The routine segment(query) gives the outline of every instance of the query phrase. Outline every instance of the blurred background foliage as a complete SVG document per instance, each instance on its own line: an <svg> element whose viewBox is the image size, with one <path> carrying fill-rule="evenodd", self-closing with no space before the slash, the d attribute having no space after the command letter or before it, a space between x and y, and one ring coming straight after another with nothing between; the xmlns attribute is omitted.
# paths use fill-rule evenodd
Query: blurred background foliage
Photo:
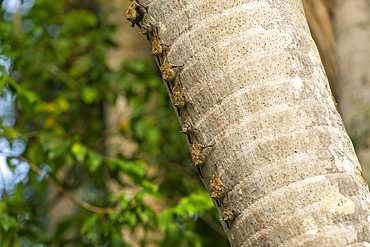
<svg viewBox="0 0 370 247"><path fill-rule="evenodd" d="M1 73L0 82L1 93L0 108L0 160L1 164L0 189L0 246L213 246L228 246L228 242L219 223L218 214L207 192L202 185L196 172L190 165L191 161L185 137L179 133L180 126L158 73L147 59L132 59L112 69L107 66L107 50L118 48L113 38L116 32L116 27L107 21L109 11L102 7L106 2L93 2L58 0L25 1L14 11L8 6L11 1L3 1L1 13L0 32L1 39L0 54ZM107 127L107 109L116 104L119 97L124 97L130 117L118 124L117 131L109 131ZM113 152L107 140L113 136L122 136L134 146L130 152Z"/></svg>

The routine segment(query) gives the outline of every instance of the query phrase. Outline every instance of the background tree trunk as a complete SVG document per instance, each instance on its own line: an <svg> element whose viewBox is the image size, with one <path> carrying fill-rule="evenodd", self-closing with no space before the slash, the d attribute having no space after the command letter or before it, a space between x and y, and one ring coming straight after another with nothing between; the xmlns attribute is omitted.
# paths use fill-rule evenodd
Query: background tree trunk
<svg viewBox="0 0 370 247"><path fill-rule="evenodd" d="M338 48L338 82L340 89L338 100L339 106L344 122L348 128L349 134L354 142L358 156L364 169L365 176L369 181L370 177L370 81L370 1L366 0L340 0L335 2L334 15L333 21L334 23Z"/></svg>
<svg viewBox="0 0 370 247"><path fill-rule="evenodd" d="M204 185L210 191L209 180L217 166L218 177L228 187L233 189L228 194L228 199L238 215L228 228L227 224L221 221L232 246L273 246L277 245L292 246L341 246L369 241L369 196L367 184L363 178L360 166L335 105L316 46L311 37L300 1L211 1L185 1L146 0L139 2L148 7L148 11L159 30L160 37L163 43L171 46L166 58L172 63L185 66L179 71L186 95L193 104L185 107L197 130L192 138L203 144L215 144L213 148L206 151L206 160L202 168ZM214 202L221 216L224 208L220 201L220 207Z"/></svg>
<svg viewBox="0 0 370 247"><path fill-rule="evenodd" d="M336 43L333 24L332 17L333 5L334 5L332 0L303 0L302 2L304 7L305 13L310 30L313 38L316 44L320 54L321 60L325 69L330 85L332 92L336 99L339 95L339 89L337 83L337 56Z"/></svg>
<svg viewBox="0 0 370 247"><path fill-rule="evenodd" d="M146 39L140 39L142 36L137 29L132 28L127 22L123 14L129 5L131 1L119 1L115 0L107 2L105 12L109 14L109 21L117 27L117 31L115 35L115 42L119 45L115 48L108 50L107 55L107 63L111 70L119 70L122 63L132 59L145 58L150 59L150 48L147 43ZM104 104L105 119L104 119L108 134L105 140L105 144L107 147L107 155L110 157L116 157L117 154L122 154L126 157L131 158L138 148L137 144L122 135L120 127L128 124L132 109L128 105L126 97L122 93L117 99L114 105ZM124 241L134 247L141 247L144 239L148 237L159 242L163 239L163 235L159 229L150 230L146 230L141 226L137 226L134 232L127 226L121 229ZM130 186L125 187L113 181L115 180L110 181L108 188L114 194L124 193L128 197L134 196L140 188L121 172L120 175L121 179ZM145 196L145 203L158 211L162 207L161 202L150 196ZM158 244L150 243L146 243L145 246L148 247L158 246ZM157 66L153 63L153 67Z"/></svg>

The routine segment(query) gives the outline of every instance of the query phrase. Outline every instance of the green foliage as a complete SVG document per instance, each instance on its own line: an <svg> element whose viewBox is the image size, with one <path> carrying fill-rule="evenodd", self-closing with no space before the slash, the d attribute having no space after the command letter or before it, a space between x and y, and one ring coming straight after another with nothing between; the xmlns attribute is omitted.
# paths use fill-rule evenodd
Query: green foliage
<svg viewBox="0 0 370 247"><path fill-rule="evenodd" d="M196 247L198 246L202 246L202 240L201 236L197 233L189 230L195 227L195 221L189 221L189 219L195 219L200 216L201 218L207 211L210 212L214 207L212 201L208 195L207 191L202 191L198 193L192 193L187 197L182 198L174 207L171 207L163 211L159 219L159 223L161 227L166 233L166 237L161 246L192 246ZM178 217L174 220L173 216L175 215Z"/></svg>
<svg viewBox="0 0 370 247"><path fill-rule="evenodd" d="M148 231L162 232L163 237L157 246L221 246L227 243L224 237L207 228L204 217L213 221L216 227L220 227L216 221L218 215L209 196L192 168L185 137L179 133L180 128L162 82L151 67L149 61L138 60L128 61L117 71L113 71L106 66L105 49L115 47L112 37L115 27L106 24L106 14L91 12L85 9L69 8L65 0L39 0L26 15L13 15L13 19L2 20L0 24L1 42L0 55L12 59L11 71L2 70L0 80L1 97L10 91L15 95L16 125L0 125L0 138L6 138L14 150L21 140L25 148L22 156L39 168L25 173L23 179L19 179L4 193L0 202L0 246L51 246L131 246L123 241L122 228L134 232L139 228ZM137 144L137 149L130 157L119 154L114 157L107 157L108 148L105 141L112 133L108 132L104 122L104 104L113 105L119 95L124 95L131 109L130 122L120 124L120 132L115 133ZM62 199L71 195L83 201L79 206L72 206L63 212L55 211ZM8 163L14 172L29 165L16 159L19 154L8 154ZM150 240L146 233L140 244L144 247ZM65 189L57 193L49 188L58 186ZM51 220L59 213L65 216L55 222ZM148 198L153 198L157 205L148 205ZM111 189L119 186L119 191Z"/></svg>

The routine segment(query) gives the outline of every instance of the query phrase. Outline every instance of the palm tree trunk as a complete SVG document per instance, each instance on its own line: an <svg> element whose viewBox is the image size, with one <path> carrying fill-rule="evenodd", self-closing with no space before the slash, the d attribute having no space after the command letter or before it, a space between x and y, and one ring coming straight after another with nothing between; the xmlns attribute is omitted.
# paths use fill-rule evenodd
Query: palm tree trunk
<svg viewBox="0 0 370 247"><path fill-rule="evenodd" d="M147 7L153 23L157 26L161 42L171 46L164 55L170 63L184 66L175 70L181 74L181 82L187 99L192 103L183 108L191 118L196 131L189 138L203 145L215 144L204 150L205 161L201 168L203 175L202 181L210 193L210 180L216 169L218 179L225 185L226 197L214 202L222 217L226 203L233 209L235 216L233 220L221 222L232 246L341 246L369 241L369 217L370 205L368 187L362 175L361 168L334 102L318 52L310 34L301 2L292 0L258 1L235 0L227 1L206 0L200 1L191 0L157 1L143 0L139 3ZM161 57L160 64L165 60Z"/></svg>

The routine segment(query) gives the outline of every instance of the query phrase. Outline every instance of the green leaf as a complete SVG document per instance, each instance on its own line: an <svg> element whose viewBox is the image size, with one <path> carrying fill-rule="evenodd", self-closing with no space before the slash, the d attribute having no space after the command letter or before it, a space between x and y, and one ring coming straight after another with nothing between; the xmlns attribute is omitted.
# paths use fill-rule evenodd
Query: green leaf
<svg viewBox="0 0 370 247"><path fill-rule="evenodd" d="M5 85L7 81L7 78L3 73L0 77L0 91L4 85Z"/></svg>
<svg viewBox="0 0 370 247"><path fill-rule="evenodd" d="M88 28L96 26L98 23L97 17L92 13L86 10L72 10L64 17L64 21L69 24L70 28L74 30L76 29L83 28Z"/></svg>
<svg viewBox="0 0 370 247"><path fill-rule="evenodd" d="M139 138L143 138L145 135L150 129L149 125L148 124L148 119L146 118L142 118L140 119L139 119L134 127L134 130L136 134Z"/></svg>
<svg viewBox="0 0 370 247"><path fill-rule="evenodd" d="M93 151L89 150L88 153L88 167L91 172L95 172L99 167L102 163L103 159L102 155Z"/></svg>
<svg viewBox="0 0 370 247"><path fill-rule="evenodd" d="M168 221L172 219L173 214L180 215L186 220L191 219L194 215L196 211L200 211L199 212L201 216L205 213L204 212L214 208L213 203L207 191L204 190L200 193L192 193L188 196L181 199L180 202L173 207L168 209L164 210L159 218L162 229L167 227Z"/></svg>
<svg viewBox="0 0 370 247"><path fill-rule="evenodd" d="M160 134L158 130L154 128L152 128L148 130L148 134L147 137L150 145L152 146L156 146L159 140Z"/></svg>
<svg viewBox="0 0 370 247"><path fill-rule="evenodd" d="M141 178L144 177L145 173L144 169L142 168L146 165L144 162L140 161L135 162L122 160L120 159L111 159L106 161L109 163L107 164L111 163L110 166L110 167L114 167L114 165L115 165L123 172L131 177L130 175L135 175Z"/></svg>
<svg viewBox="0 0 370 247"><path fill-rule="evenodd" d="M34 113L35 108L30 104L28 100L23 93L18 93L17 97L18 101L22 107L23 111L25 112L27 116L32 116Z"/></svg>
<svg viewBox="0 0 370 247"><path fill-rule="evenodd" d="M111 240L111 246L114 247L126 246L126 244L125 246L122 240L122 235L118 233L113 233L110 238Z"/></svg>
<svg viewBox="0 0 370 247"><path fill-rule="evenodd" d="M5 212L6 208L6 204L2 201L0 201L0 213L1 213Z"/></svg>
<svg viewBox="0 0 370 247"><path fill-rule="evenodd" d="M145 188L147 193L152 196L160 200L162 199L162 195L158 192L159 189L160 188L147 180L143 180L141 185Z"/></svg>
<svg viewBox="0 0 370 247"><path fill-rule="evenodd" d="M13 195L10 197L8 197L8 205L21 204L22 204L23 201L24 189L25 186L24 183L18 183L18 184L15 189Z"/></svg>
<svg viewBox="0 0 370 247"><path fill-rule="evenodd" d="M131 212L128 212L127 215L127 221L130 226L130 227L134 229L136 227L137 223L137 215Z"/></svg>
<svg viewBox="0 0 370 247"><path fill-rule="evenodd" d="M79 143L75 143L71 148L71 151L77 160L78 161L81 163L84 161L88 150L83 144Z"/></svg>
<svg viewBox="0 0 370 247"><path fill-rule="evenodd" d="M70 144L70 142L68 141L63 140L63 141L59 143L60 144L54 147L56 148L54 148L48 153L48 157L49 159L53 159L60 156L61 155L69 148Z"/></svg>
<svg viewBox="0 0 370 247"><path fill-rule="evenodd" d="M68 149L72 141L66 140L57 135L53 134L45 133L41 133L40 136L40 141L42 144L43 149L48 152L48 158L50 159L54 159L65 153Z"/></svg>
<svg viewBox="0 0 370 247"><path fill-rule="evenodd" d="M170 207L170 209L166 209L163 211L162 212L159 217L159 225L162 231L164 231L166 227L170 224L173 218L173 211Z"/></svg>
<svg viewBox="0 0 370 247"><path fill-rule="evenodd" d="M96 89L89 87L83 87L82 90L82 99L86 104L90 104L94 102L98 97L98 91Z"/></svg>
<svg viewBox="0 0 370 247"><path fill-rule="evenodd" d="M26 90L23 91L25 97L28 101L31 104L35 103L35 102L40 100L38 96L34 92Z"/></svg>
<svg viewBox="0 0 370 247"><path fill-rule="evenodd" d="M83 77L85 73L87 73L93 66L93 62L91 56L87 55L79 56L74 62L69 72L69 75L73 78L75 78ZM86 78L81 78L79 82L84 82ZM84 39L82 36L81 39Z"/></svg>
<svg viewBox="0 0 370 247"><path fill-rule="evenodd" d="M30 161L35 164L39 163L39 158L42 159L42 151L40 146L36 144L32 145L28 145L27 149L27 153Z"/></svg>
<svg viewBox="0 0 370 247"><path fill-rule="evenodd" d="M67 231L73 227L75 226L79 226L81 222L79 217L72 217L74 218L69 218L59 223L57 227L56 234L54 235L58 236L61 236Z"/></svg>
<svg viewBox="0 0 370 247"><path fill-rule="evenodd" d="M93 226L98 219L99 215L100 214L93 214L84 222L80 231L80 234L84 235L85 234L89 236L90 235L92 230L93 230Z"/></svg>
<svg viewBox="0 0 370 247"><path fill-rule="evenodd" d="M10 228L14 227L18 225L17 222L16 218L5 213L0 213L0 226L5 230L3 231L8 232Z"/></svg>
<svg viewBox="0 0 370 247"><path fill-rule="evenodd" d="M141 116L146 107L146 105L144 104L135 104L135 106L133 108L132 113L131 113L133 118Z"/></svg>
<svg viewBox="0 0 370 247"><path fill-rule="evenodd" d="M128 200L126 200L123 198L119 200L120 207L121 207L124 211L129 204L131 202Z"/></svg>
<svg viewBox="0 0 370 247"><path fill-rule="evenodd" d="M10 77L4 74L3 75L5 78L6 76L6 79L9 84L10 85L16 90L18 94L22 94L22 88L18 85L19 84Z"/></svg>

